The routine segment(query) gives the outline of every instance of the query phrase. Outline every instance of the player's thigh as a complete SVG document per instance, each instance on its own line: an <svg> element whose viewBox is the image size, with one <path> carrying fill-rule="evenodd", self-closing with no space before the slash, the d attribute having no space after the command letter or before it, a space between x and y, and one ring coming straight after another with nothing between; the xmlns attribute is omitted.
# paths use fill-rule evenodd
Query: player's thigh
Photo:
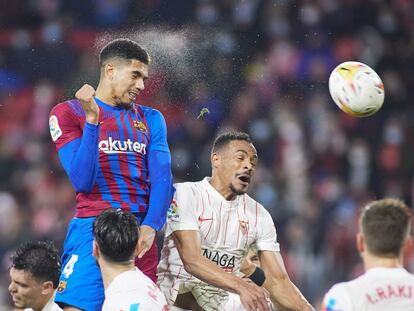
<svg viewBox="0 0 414 311"><path fill-rule="evenodd" d="M104 298L104 290L100 271L92 254L92 243L93 241L92 228L93 219L86 218L84 219L74 219L70 225L64 247L64 253L62 257L62 270L55 300L57 302L76 309L92 311L97 310L101 310Z"/></svg>
<svg viewBox="0 0 414 311"><path fill-rule="evenodd" d="M136 257L135 261L135 265L147 276L155 283L157 282L157 277L158 255L158 250L157 245L155 240L154 239L154 243L145 255L141 258Z"/></svg>

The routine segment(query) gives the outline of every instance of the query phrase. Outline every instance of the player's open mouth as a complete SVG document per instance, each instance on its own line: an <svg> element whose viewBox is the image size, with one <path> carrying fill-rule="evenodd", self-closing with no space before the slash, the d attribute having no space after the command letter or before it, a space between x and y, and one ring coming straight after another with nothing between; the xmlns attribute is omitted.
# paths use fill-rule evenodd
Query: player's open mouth
<svg viewBox="0 0 414 311"><path fill-rule="evenodd" d="M138 95L137 93L133 92L129 92L129 96L132 101L135 101Z"/></svg>
<svg viewBox="0 0 414 311"><path fill-rule="evenodd" d="M240 174L242 175L238 175L237 177L242 183L247 185L248 184L250 183L251 176L247 174Z"/></svg>

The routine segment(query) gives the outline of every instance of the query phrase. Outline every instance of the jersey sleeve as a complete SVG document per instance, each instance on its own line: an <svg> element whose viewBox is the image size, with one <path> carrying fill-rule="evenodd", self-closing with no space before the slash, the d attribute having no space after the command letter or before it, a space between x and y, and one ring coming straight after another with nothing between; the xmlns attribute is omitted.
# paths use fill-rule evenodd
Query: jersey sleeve
<svg viewBox="0 0 414 311"><path fill-rule="evenodd" d="M151 139L150 145L149 147L150 151L154 150L166 152L170 153L167 141L167 128L165 120L163 116L159 111L154 109L151 112L148 119L150 131Z"/></svg>
<svg viewBox="0 0 414 311"><path fill-rule="evenodd" d="M58 151L66 144L82 136L82 131L79 119L76 116L67 101L57 105L53 108L50 114L49 121L49 126L50 132L52 139L55 144Z"/></svg>
<svg viewBox="0 0 414 311"><path fill-rule="evenodd" d="M255 243L257 250L262 251L280 251L280 247L277 241L277 236L275 227L271 216L266 209L262 206L258 204L257 207L257 216L258 220L257 227L257 239Z"/></svg>
<svg viewBox="0 0 414 311"><path fill-rule="evenodd" d="M167 221L166 236L170 235L173 231L188 230L194 230L199 231L199 226L197 220L197 211L196 206L197 203L194 189L189 185L189 182L184 184L175 184L176 190L174 197L167 214Z"/></svg>
<svg viewBox="0 0 414 311"><path fill-rule="evenodd" d="M350 297L347 292L345 288L345 283L340 283L333 286L325 295L322 304L322 311L350 311L353 309Z"/></svg>

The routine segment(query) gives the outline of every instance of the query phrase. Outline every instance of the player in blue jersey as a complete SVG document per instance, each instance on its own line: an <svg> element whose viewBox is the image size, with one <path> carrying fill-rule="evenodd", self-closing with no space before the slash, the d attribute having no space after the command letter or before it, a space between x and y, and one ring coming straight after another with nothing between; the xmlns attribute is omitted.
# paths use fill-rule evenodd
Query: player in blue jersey
<svg viewBox="0 0 414 311"><path fill-rule="evenodd" d="M140 226L137 266L155 282L158 259L156 245L154 241L156 231L162 228L173 192L170 154L168 146L165 120L159 111L135 103L138 95L144 88L144 83L148 76L149 54L135 42L127 39L117 39L108 44L100 51L100 80L96 91L92 86L85 84L75 94L76 99L57 104L51 112L49 122L51 135L57 149L60 160L76 192L77 203L75 216L70 224L65 242L62 260L62 271L56 301L63 305L65 310L101 310L104 297L104 291L101 276L92 254L92 224L96 216L107 208L121 208L134 214Z"/></svg>

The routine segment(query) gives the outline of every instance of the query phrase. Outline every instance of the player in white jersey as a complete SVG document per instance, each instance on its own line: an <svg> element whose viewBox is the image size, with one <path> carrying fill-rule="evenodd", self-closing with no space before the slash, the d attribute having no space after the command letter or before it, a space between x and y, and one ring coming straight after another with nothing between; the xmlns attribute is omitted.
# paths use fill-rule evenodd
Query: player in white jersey
<svg viewBox="0 0 414 311"><path fill-rule="evenodd" d="M269 290L271 299L281 305L292 310L311 310L312 308L288 277L280 254L274 225L271 216L264 208L246 193L257 162L257 153L248 135L244 133L226 133L219 136L214 142L211 155L212 177L201 181L176 184L176 194L169 210L164 244L158 269L158 283L167 299L168 304L185 309L224 310L229 291L238 295L245 310L270 310L263 289L240 278L240 264L251 246L258 250L260 261L266 275L254 273L255 281L261 283Z"/></svg>
<svg viewBox="0 0 414 311"><path fill-rule="evenodd" d="M384 199L369 203L364 209L360 218L360 231L357 235L357 247L362 257L366 272L361 276L348 282L339 283L333 286L324 297L322 311L386 311L390 310L409 311L414 310L414 275L407 272L403 267L403 254L412 246L411 229L411 213L409 208L401 201L394 199Z"/></svg>
<svg viewBox="0 0 414 311"><path fill-rule="evenodd" d="M136 219L131 213L122 210L108 209L103 212L94 220L93 227L94 242L93 243L93 254L101 271L105 290L105 300L102 309L104 311L117 311L121 310L130 311L146 310L157 311L166 311L167 307L166 300L156 284L145 275L134 265L134 261L136 254L138 239L138 227Z"/></svg>
<svg viewBox="0 0 414 311"><path fill-rule="evenodd" d="M12 266L10 269L10 277L11 281L8 289L12 297L14 305L17 309L27 311L63 311L54 301L55 290L58 286L61 268L59 252L51 242L38 241L36 242L28 242L23 244L18 247L12 257Z"/></svg>

